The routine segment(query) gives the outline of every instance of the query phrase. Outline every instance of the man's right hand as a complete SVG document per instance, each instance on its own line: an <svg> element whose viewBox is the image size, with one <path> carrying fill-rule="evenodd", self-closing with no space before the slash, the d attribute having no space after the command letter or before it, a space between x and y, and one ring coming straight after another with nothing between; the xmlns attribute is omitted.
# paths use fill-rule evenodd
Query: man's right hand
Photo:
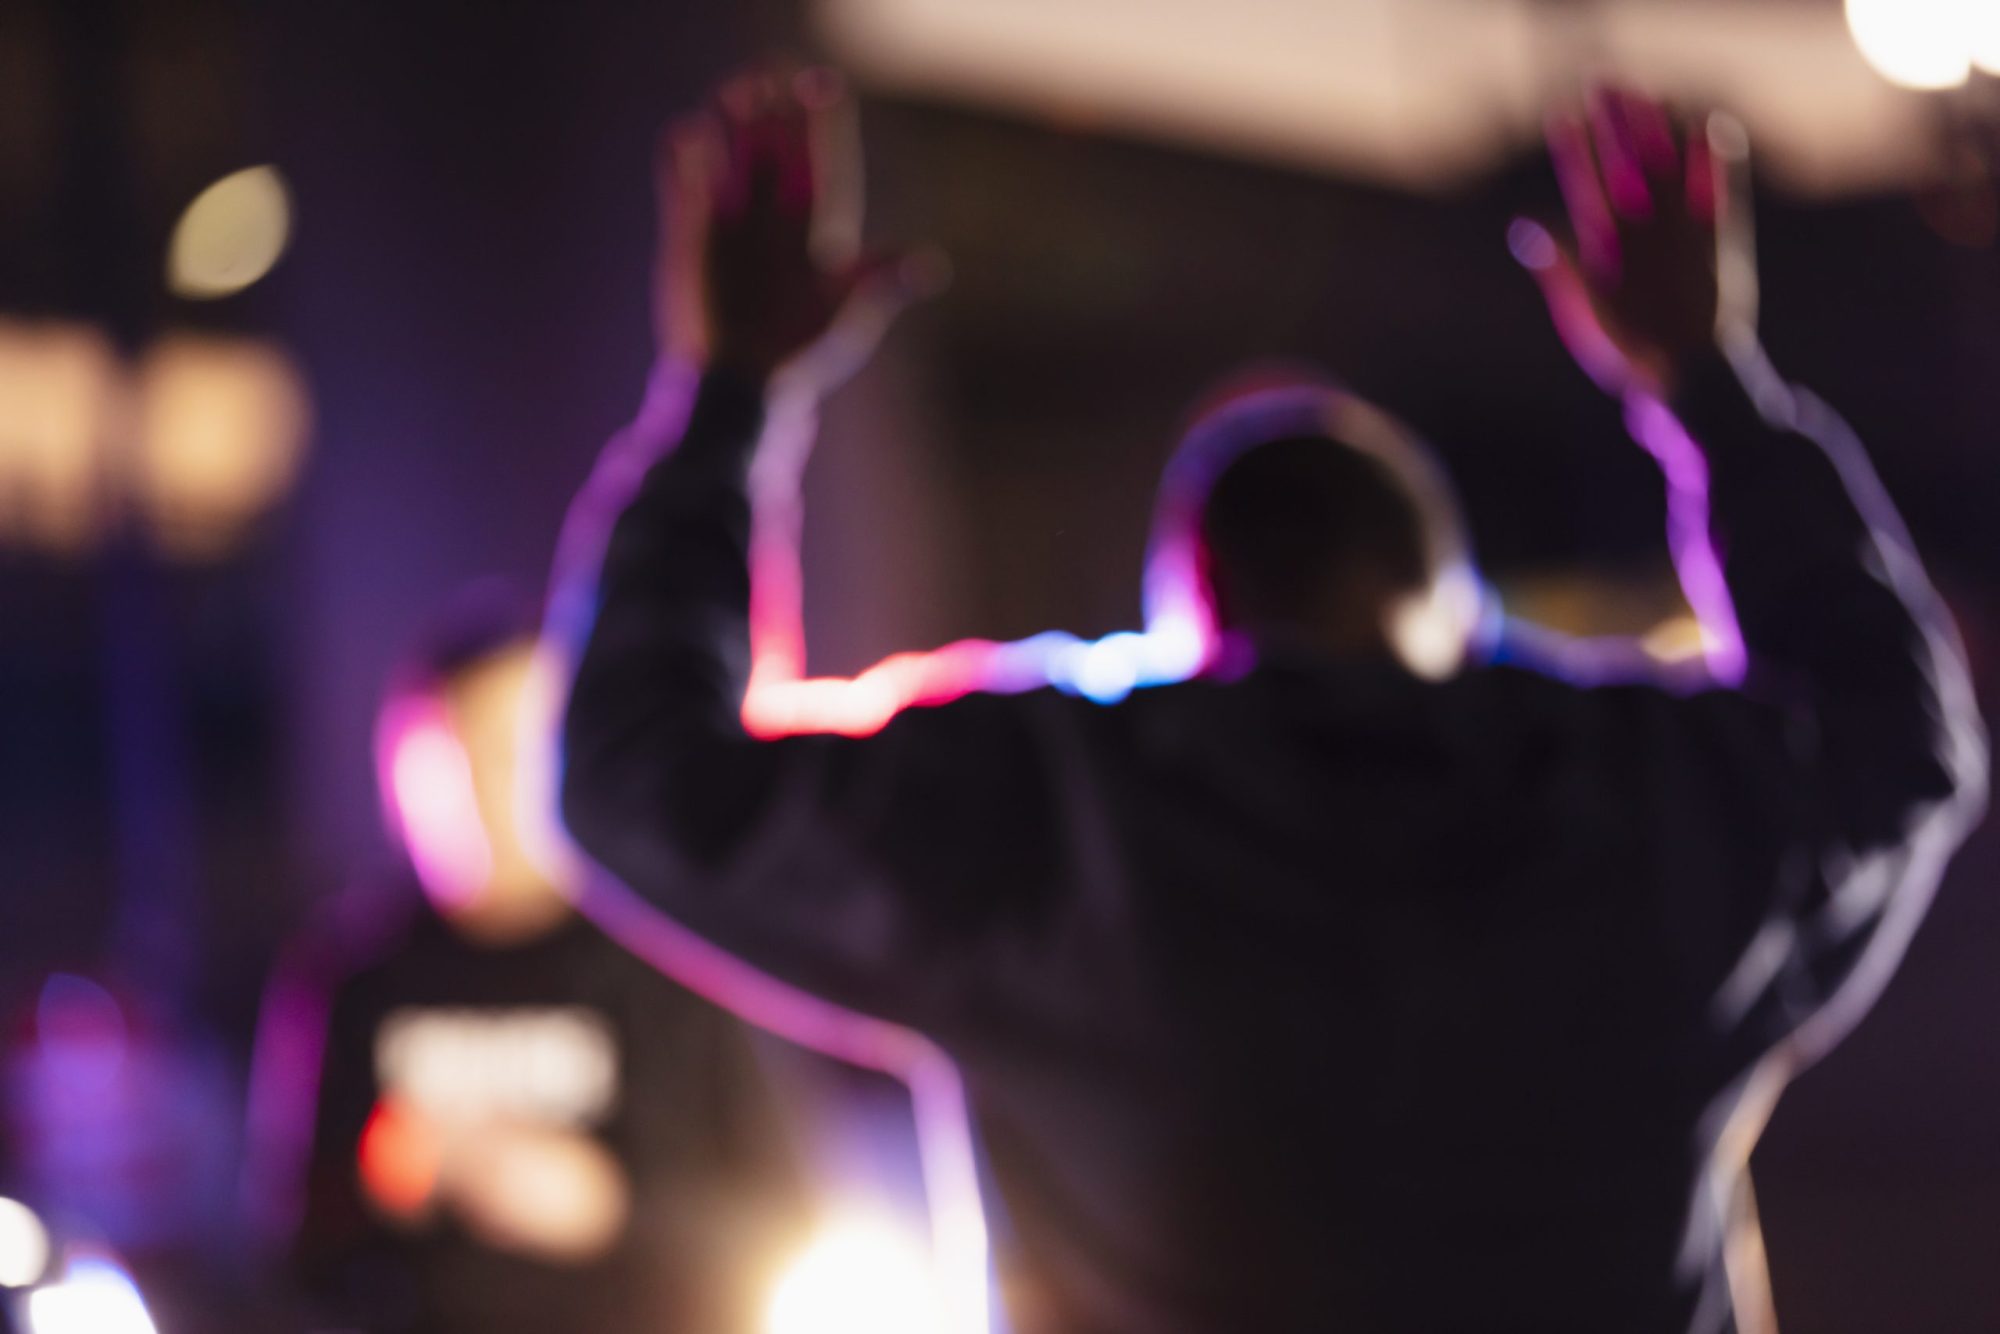
<svg viewBox="0 0 2000 1334"><path fill-rule="evenodd" d="M831 388L863 362L894 314L924 283L924 270L903 256L864 258L858 248L861 178L847 95L831 71L809 70L787 75L767 70L740 75L723 85L711 105L669 128L660 175L662 226L658 284L661 337L669 356L703 367L724 367L761 381L782 378L816 391Z"/></svg>
<svg viewBox="0 0 2000 1334"><path fill-rule="evenodd" d="M1549 118L1548 141L1569 214L1575 246L1565 246L1534 222L1517 221L1510 238L1516 256L1539 279L1560 334L1580 365L1610 394L1670 397L1685 366L1718 348L1754 341L1757 293L1745 174L1748 148L1739 122L1721 114L1679 120L1660 103L1626 90L1596 91L1585 108L1559 110Z"/></svg>

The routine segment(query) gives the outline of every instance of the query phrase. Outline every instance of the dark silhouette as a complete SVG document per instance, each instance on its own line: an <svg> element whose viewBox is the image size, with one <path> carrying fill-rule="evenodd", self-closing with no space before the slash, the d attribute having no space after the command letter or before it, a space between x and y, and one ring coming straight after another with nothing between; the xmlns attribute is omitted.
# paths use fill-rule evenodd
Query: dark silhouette
<svg viewBox="0 0 2000 1334"><path fill-rule="evenodd" d="M1691 602L1718 631L1709 674L1612 682L1606 665L1518 633L1482 639L1450 493L1388 419L1332 390L1279 386L1234 399L1198 425L1167 483L1196 504L1186 565L1208 670L1106 707L1050 690L904 711L876 736L749 740L739 721L747 668L751 481L783 500L815 396L860 359L898 297L906 266L854 263L811 243L832 162L813 151L838 96L819 78L750 77L674 136L661 296L670 362L700 370L688 411L644 416L597 485L630 487L608 541L565 721L564 815L584 847L641 896L743 958L842 1004L919 1028L958 1059L1027 1280L1010 1295L1023 1333L1338 1330L1707 1333L1732 1327L1719 1227L1744 1128L1770 1086L1828 1045L1877 994L1984 796L1986 750L1952 630L1861 454L1830 411L1773 376L1757 348L1729 122L1680 123L1642 99L1610 94L1553 128L1578 243L1576 256L1524 223L1515 249L1544 282L1562 333L1664 465L1675 497L1671 534Z"/></svg>

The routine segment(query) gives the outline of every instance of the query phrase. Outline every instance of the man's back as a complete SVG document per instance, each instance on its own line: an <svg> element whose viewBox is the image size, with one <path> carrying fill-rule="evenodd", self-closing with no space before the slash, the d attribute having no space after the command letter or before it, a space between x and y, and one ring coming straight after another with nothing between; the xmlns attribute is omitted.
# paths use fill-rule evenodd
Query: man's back
<svg viewBox="0 0 2000 1334"><path fill-rule="evenodd" d="M962 1064L1034 1289L1014 1296L1026 1329L1041 1307L1055 1329L1225 1329L1252 1317L1259 1328L1562 1329L1689 1329L1714 1251L1676 1274L1725 1092L1780 1034L1720 1023L1706 1004L1758 925L1778 876L1737 841L1740 826L1782 828L1783 789L1759 793L1730 771L1648 764L1631 746L1648 715L1705 710L1650 691L1585 691L1523 671L1489 668L1434 686L1387 666L1258 671L1241 682L1144 691L1112 710L1058 695L964 704L906 719L912 742L994 759L993 806L922 814L941 864L901 868L926 883L953 886L966 915L934 937L938 968L964 991L925 997L930 1027ZM988 729L1035 738L1014 748Z"/></svg>

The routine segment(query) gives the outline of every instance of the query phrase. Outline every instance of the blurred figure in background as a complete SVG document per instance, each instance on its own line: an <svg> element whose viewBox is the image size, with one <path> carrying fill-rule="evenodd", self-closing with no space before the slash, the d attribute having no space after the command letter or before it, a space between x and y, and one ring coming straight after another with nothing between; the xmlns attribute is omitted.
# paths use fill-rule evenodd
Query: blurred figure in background
<svg viewBox="0 0 2000 1334"><path fill-rule="evenodd" d="M274 985L260 1046L257 1105L266 1138L287 1132L284 1100L303 1101L316 1029L325 1033L294 1258L325 1327L420 1334L635 1330L721 1334L753 1329L772 1263L795 1245L803 1198L787 1135L745 1025L618 949L568 906L574 865L554 824L548 754L556 696L523 605L490 588L463 604L396 683L379 717L377 746L384 801L423 894L403 896L399 923L376 923L358 966L325 931L293 950L294 968Z"/></svg>
<svg viewBox="0 0 2000 1334"><path fill-rule="evenodd" d="M1611 681L1613 663L1523 634L1482 645L1454 498L1416 445L1381 414L1323 386L1270 387L1232 399L1199 422L1164 485L1154 561L1178 561L1186 599L1147 635L1199 634L1206 679L1142 690L1111 708L1047 690L905 711L875 736L751 740L741 723L749 657L751 503L791 504L816 401L867 352L895 301L898 270L829 245L822 204L855 193L851 166L822 152L839 99L821 78L739 80L671 141L661 291L668 357L699 372L685 413L654 404L606 460L589 499L622 507L611 529L565 722L564 813L586 848L633 890L745 959L852 1008L917 1027L958 1058L1030 1280L1012 1312L1023 1332L1448 1331L1709 1334L1734 1327L1719 1230L1736 1153L1724 1140L1772 1086L1841 1035L1881 989L1984 797L1986 751L1954 633L1861 453L1828 409L1775 377L1755 343L1754 272L1724 165L1741 156L1725 122L1682 124L1642 98L1608 95L1555 127L1577 252L1524 224L1515 247L1543 280L1562 334L1662 464L1671 490L1670 537L1690 603L1716 624L1711 671L1698 679Z"/></svg>

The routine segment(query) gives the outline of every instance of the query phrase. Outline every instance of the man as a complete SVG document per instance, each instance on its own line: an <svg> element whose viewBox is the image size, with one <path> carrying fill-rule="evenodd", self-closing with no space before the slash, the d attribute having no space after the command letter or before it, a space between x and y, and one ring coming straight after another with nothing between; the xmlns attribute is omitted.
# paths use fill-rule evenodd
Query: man
<svg viewBox="0 0 2000 1334"><path fill-rule="evenodd" d="M436 1334L648 1329L663 1334L751 1334L775 1263L799 1242L805 1201L773 1099L741 1023L632 958L570 909L563 882L575 887L554 820L547 747L557 701L531 618L491 590L462 604L397 683L380 715L377 742L385 805L420 886L359 960L332 956L338 933L313 932L274 991L259 1056L265 1137L287 1133L279 1103L317 1085L296 1252L300 1276L327 1318L342 1328ZM311 1042L313 1013L323 1013L324 1060L301 1081L286 1075Z"/></svg>
<svg viewBox="0 0 2000 1334"><path fill-rule="evenodd" d="M1732 599L1742 641L1721 640L1714 681L1585 685L1523 664L1519 645L1474 652L1467 568L1448 491L1383 417L1331 391L1283 387L1236 399L1199 424L1163 488L1151 645L1167 657L1193 628L1207 670L1105 707L1060 691L977 695L900 714L875 736L750 740L743 730L752 502L787 503L814 397L866 349L894 295L894 266L854 266L814 244L816 212L838 167L812 150L837 100L820 81L740 80L672 140L662 298L670 361L699 371L684 419L655 403L601 476L636 485L611 531L566 718L564 814L583 846L643 898L747 960L845 1005L921 1029L956 1058L1033 1286L1013 1311L1023 1331L1715 1331L1732 1327L1714 1204L1723 1138L1753 1089L1825 1048L1880 988L1983 796L1985 752L1956 641L1867 465L1826 409L1771 377L1756 351L1726 124L1683 129L1649 102L1607 95L1553 138L1579 236L1576 259L1524 224L1516 248L1543 279L1563 333L1668 469L1677 550L1691 602L1720 622Z"/></svg>

